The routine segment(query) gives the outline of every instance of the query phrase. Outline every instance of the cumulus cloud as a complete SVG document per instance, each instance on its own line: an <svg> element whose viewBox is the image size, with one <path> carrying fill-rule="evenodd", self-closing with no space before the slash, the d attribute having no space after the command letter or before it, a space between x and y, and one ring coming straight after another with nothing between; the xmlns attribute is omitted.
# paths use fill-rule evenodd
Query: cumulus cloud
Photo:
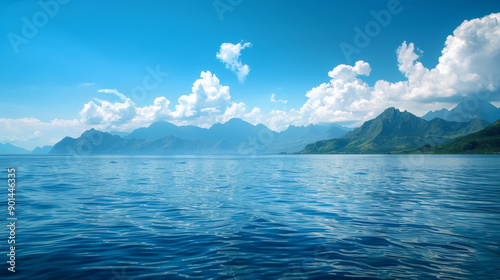
<svg viewBox="0 0 500 280"><path fill-rule="evenodd" d="M200 109L207 108L212 108L212 113L221 113L222 107L230 105L230 101L231 97L229 91L229 87L221 85L219 79L209 71L201 72L200 78L195 81L193 85L191 94L181 96L178 100L179 104L175 106L176 110L172 114L177 118L183 118L181 117L189 118L203 113Z"/></svg>
<svg viewBox="0 0 500 280"><path fill-rule="evenodd" d="M277 103L281 103L285 104L289 101L288 100L278 99L276 99L276 94L274 93L271 94L270 102Z"/></svg>
<svg viewBox="0 0 500 280"><path fill-rule="evenodd" d="M355 79L356 76L361 75L369 76L371 69L370 65L366 62L362 61L357 61L354 67L352 66L342 64L334 68L332 71L328 72L328 76L333 79L344 80L350 80Z"/></svg>
<svg viewBox="0 0 500 280"><path fill-rule="evenodd" d="M419 57L415 52L415 47L413 43L403 43L397 52L400 71L408 78L408 92L404 95L405 99L412 99L425 101L434 100L456 100L480 91L496 91L500 84L500 37L500 13L486 16L482 18L463 22L452 34L447 37L439 62L435 68L429 69L423 66L421 62L417 61Z"/></svg>
<svg viewBox="0 0 500 280"><path fill-rule="evenodd" d="M224 122L232 118L241 117L245 112L247 106L243 103L237 103L231 100L229 87L222 85L216 75L204 70L193 84L190 94L183 95L178 98L177 103L172 110L170 107L170 101L165 97L157 97L154 101L153 105L141 107L138 107L131 99L127 98L122 102L112 103L104 100L94 99L98 104L92 101L84 105L84 107L80 112L82 124L95 125L103 129L112 130L128 130L149 124L156 121L168 121L180 125L197 125L203 127L209 127L215 123Z"/></svg>
<svg viewBox="0 0 500 280"><path fill-rule="evenodd" d="M243 64L239 57L240 57L241 53L241 49L242 50L247 47L251 47L253 45L248 42L243 44L241 43L236 44L228 43L223 43L220 48L219 52L216 54L216 58L225 64L226 68L230 70L237 75L239 82L243 83L250 71L250 67L246 64Z"/></svg>
<svg viewBox="0 0 500 280"><path fill-rule="evenodd" d="M122 124L127 122L133 119L136 114L136 110L134 102L130 99L126 99L123 103L115 103L113 104L107 101L97 99L96 101L101 104L98 105L92 101L84 105L84 107L80 113L83 123L92 125L99 124Z"/></svg>
<svg viewBox="0 0 500 280"><path fill-rule="evenodd" d="M331 79L329 82L321 84L308 91L306 95L308 99L304 105L299 109L292 109L288 111L275 110L271 111L265 121L265 124L272 129L279 131L285 129L290 125L307 125L313 123L321 123L345 121L353 120L355 117L351 106L361 100L371 99L371 89L369 85L357 77L360 75L368 76L372 70L367 62L359 61L353 66L341 64L327 74ZM368 111L368 109L363 109L360 111Z"/></svg>

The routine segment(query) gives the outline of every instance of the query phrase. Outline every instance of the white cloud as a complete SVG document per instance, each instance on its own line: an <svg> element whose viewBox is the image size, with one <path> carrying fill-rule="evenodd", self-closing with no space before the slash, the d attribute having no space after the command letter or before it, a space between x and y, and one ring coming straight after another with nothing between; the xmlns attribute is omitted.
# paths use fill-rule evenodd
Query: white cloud
<svg viewBox="0 0 500 280"><path fill-rule="evenodd" d="M209 107L217 108L220 114L220 107L229 106L231 97L229 91L229 87L221 85L219 79L209 71L201 72L200 78L195 81L192 87L192 94L181 96L178 100L179 104L175 106L176 110L172 113L175 118L183 118L181 117L189 118L202 114L201 109Z"/></svg>
<svg viewBox="0 0 500 280"><path fill-rule="evenodd" d="M80 113L82 123L90 125L94 125L101 129L126 131L142 126L148 125L156 121L168 121L180 125L186 125L190 124L205 127L209 127L215 123L224 122L232 118L240 117L244 115L246 108L245 103L236 103L231 100L230 92L228 86L221 85L219 79L209 71L202 71L199 78L193 84L192 89L190 94L180 96L174 110L170 109L170 101L166 98L162 96L156 98L153 105L141 107L137 107L132 100L127 98L123 103L118 102L113 104L107 101L95 99L99 104L91 101L84 106Z"/></svg>
<svg viewBox="0 0 500 280"><path fill-rule="evenodd" d="M100 93L108 93L113 94L120 98L121 100L125 100L128 98L123 94L118 91L119 90L113 89L101 89L97 91Z"/></svg>
<svg viewBox="0 0 500 280"><path fill-rule="evenodd" d="M131 120L135 117L136 113L136 109L134 104L131 99L127 99L122 103L115 103L113 104L107 101L101 100L98 101L102 104L98 105L91 101L83 106L84 107L80 113L82 117L82 122L86 124L94 125L99 124L122 124L127 122Z"/></svg>
<svg viewBox="0 0 500 280"><path fill-rule="evenodd" d="M250 123L255 125L265 123L267 116L261 112L261 109L257 107L254 107L250 112L243 115L242 118L244 120Z"/></svg>
<svg viewBox="0 0 500 280"><path fill-rule="evenodd" d="M328 76L333 79L342 80L351 80L355 79L357 75L362 75L369 76L371 69L370 65L366 62L362 61L357 61L354 67L352 66L342 64L334 68L332 71L328 72Z"/></svg>
<svg viewBox="0 0 500 280"><path fill-rule="evenodd" d="M230 70L237 75L239 82L243 83L250 71L250 67L246 64L243 64L239 58L242 50L247 47L251 47L253 45L248 42L243 44L241 43L236 44L228 43L223 43L221 46L219 52L215 55L219 60L225 64L226 68Z"/></svg>
<svg viewBox="0 0 500 280"><path fill-rule="evenodd" d="M289 101L288 100L276 99L276 94L274 93L271 94L270 102L277 103L281 103L285 104Z"/></svg>
<svg viewBox="0 0 500 280"><path fill-rule="evenodd" d="M348 121L356 118L353 113L350 107L356 102L371 98L371 90L370 86L357 77L360 75L369 75L371 71L369 64L363 61L359 61L353 66L341 64L328 73L331 79L330 82L324 83L309 90L305 96L309 98L304 105L298 110L294 108L286 112L278 110L271 111L265 124L275 130L281 130L285 129L290 125L307 125L313 123Z"/></svg>
<svg viewBox="0 0 500 280"><path fill-rule="evenodd" d="M154 99L153 105L142 107L136 107L137 113L134 120L138 123L146 123L154 121L168 119L171 114L171 110L169 109L170 101L162 96L163 97L158 97Z"/></svg>
<svg viewBox="0 0 500 280"><path fill-rule="evenodd" d="M481 91L497 91L500 85L500 38L500 13L486 16L482 18L463 22L446 40L442 54L436 67L432 69L427 68L417 61L419 57L415 52L415 47L413 43L408 44L404 43L397 51L400 71L408 78L408 91L403 98L410 100L430 101L434 100L449 101L455 101Z"/></svg>

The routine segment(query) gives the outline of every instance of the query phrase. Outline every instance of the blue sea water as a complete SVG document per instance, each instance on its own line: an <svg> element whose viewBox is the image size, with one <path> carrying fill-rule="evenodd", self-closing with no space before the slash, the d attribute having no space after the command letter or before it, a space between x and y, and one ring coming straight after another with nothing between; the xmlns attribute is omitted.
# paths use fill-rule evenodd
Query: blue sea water
<svg viewBox="0 0 500 280"><path fill-rule="evenodd" d="M8 228L2 225L0 244L1 279L382 279L500 279L500 156L322 155L277 155L273 156L138 157L97 156L93 157L35 156L0 156L0 181L4 181L0 199L4 208L2 224L7 224L7 168L16 167L16 273L8 272Z"/></svg>

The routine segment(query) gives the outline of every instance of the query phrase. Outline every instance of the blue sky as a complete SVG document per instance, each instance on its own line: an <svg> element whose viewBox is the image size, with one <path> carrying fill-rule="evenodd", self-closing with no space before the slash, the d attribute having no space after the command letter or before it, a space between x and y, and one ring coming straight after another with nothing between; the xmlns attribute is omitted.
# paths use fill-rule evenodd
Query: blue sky
<svg viewBox="0 0 500 280"><path fill-rule="evenodd" d="M403 53L415 53L424 67L430 70L436 67L447 39L465 20L479 19L500 11L500 1L342 1L218 1L70 1L42 0L54 14L50 15L35 1L2 1L0 7L0 84L0 118L3 122L0 140L31 148L36 145L52 144L66 133L75 136L91 126L107 130L128 130L160 120L205 126L224 121L229 117L240 117L253 123L262 122L276 130L283 130L288 124L305 125L310 123L337 122L355 125L379 113L384 105L395 105L419 114L432 109L453 106L473 91L471 83L460 87L468 89L458 93L427 95L423 90L445 92L458 86L451 82L436 89L412 88L415 70L401 71ZM342 52L340 45L344 43L355 46L356 27L364 30L374 19L373 13L388 11L391 5L398 8L384 27L380 25L369 42L348 58ZM216 56L224 43L235 45L248 43L234 60L240 66L247 65L250 69L243 81ZM328 94L335 96L339 90L332 83L343 79L345 85L359 84L366 87L351 94L360 97L348 104L343 100L351 98L350 92L343 92L342 102L321 107L312 107L315 98L327 103ZM133 88L143 85L148 67L167 73L143 98L133 98ZM386 87L406 97L377 103L375 83L381 80L392 84ZM181 95L205 98L209 88L216 90L220 99L213 102L201 101L176 110ZM43 21L29 39L23 35L24 18L30 22ZM356 77L327 74L341 64L346 64ZM498 102L495 80L481 90L489 91L488 100ZM469 73L474 66L458 65L457 73ZM498 63L498 51L486 52L492 62ZM408 82L410 90L395 89L399 81ZM331 83L322 93L314 93L322 83ZM198 79L203 88L194 93L192 88ZM357 60L365 61L368 65L353 68ZM169 102L158 100L159 110L152 107L160 96ZM486 24L491 32L496 33L499 27ZM38 123L47 124L46 131L36 128ZM13 36L21 36L24 42L12 41ZM123 99L108 90L114 90L124 95ZM498 74L495 68L488 68L488 73ZM271 102L272 93L281 102Z"/></svg>

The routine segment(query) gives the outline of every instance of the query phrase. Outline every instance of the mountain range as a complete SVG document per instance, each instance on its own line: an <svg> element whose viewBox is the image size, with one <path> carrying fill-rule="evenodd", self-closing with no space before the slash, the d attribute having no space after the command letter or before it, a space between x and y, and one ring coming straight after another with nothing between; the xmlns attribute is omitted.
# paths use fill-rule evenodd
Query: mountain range
<svg viewBox="0 0 500 280"><path fill-rule="evenodd" d="M460 103L454 108L450 110L444 109L439 110L435 111L431 111L425 114L422 118L429 121L435 118L440 118L449 121L462 122L466 122L470 121L474 119L478 119L485 120L491 123L493 123L500 118L500 108L495 107L494 105L484 100L476 99L471 99Z"/></svg>
<svg viewBox="0 0 500 280"><path fill-rule="evenodd" d="M200 140L188 140L182 139L169 135L163 138L156 140L132 139L125 139L119 136L93 129L86 131L78 138L66 137L51 148L50 154L67 154L76 153L80 155L121 154L144 155L170 155L175 154L179 155L186 154L230 154L234 153L233 149L226 143L222 141L215 144Z"/></svg>
<svg viewBox="0 0 500 280"><path fill-rule="evenodd" d="M351 131L347 128L335 124L325 125L292 126L284 131L278 133L261 124L253 125L240 119L232 119L225 123L218 123L209 128L202 128L195 126L179 126L166 122L155 122L148 127L138 128L130 133L118 132L103 132L92 129L85 132L78 138L66 137L54 146L36 147L31 154L65 154L75 152L82 154L270 154L296 152L307 153L384 153L410 151L419 147L440 147L444 143L456 138L477 132L489 125L494 118L500 119L500 109L485 101L459 103L453 110L444 109L430 112L420 118L406 111L402 112L394 108L389 108L373 120L365 122L362 126ZM0 144L0 154L28 154L30 151L8 144Z"/></svg>
<svg viewBox="0 0 500 280"><path fill-rule="evenodd" d="M30 152L29 150L19 147L16 146L9 143L5 143L5 144L0 143L0 155L7 155L28 154L48 154L52 148L52 146L37 147L33 150Z"/></svg>
<svg viewBox="0 0 500 280"><path fill-rule="evenodd" d="M322 139L328 139L344 135L349 129L336 125L311 125L304 127L292 126L280 133L273 131L261 124L253 125L240 119L233 119L223 124L215 124L208 129L192 126L179 126L166 122L153 123L149 127L137 129L124 137L92 129L85 132L78 138L66 137L54 146L50 152L52 154L66 154L75 151L81 154L213 154L254 154L277 153L302 149L307 144Z"/></svg>
<svg viewBox="0 0 500 280"><path fill-rule="evenodd" d="M35 149L31 151L31 154L48 154L53 147L54 146L50 146L49 145L41 147L36 147Z"/></svg>
<svg viewBox="0 0 500 280"><path fill-rule="evenodd" d="M312 142L344 136L350 129L335 124L327 125L289 126L285 131L279 132L272 131L262 124L253 125L240 119L234 118L223 124L218 123L207 129L194 126L179 126L166 122L157 122L152 124L148 127L136 129L123 138L128 139L141 139L153 141L158 140L170 135L186 140L201 140L212 143L226 142L234 149L235 153L243 154L250 153L280 153L300 150L306 145Z"/></svg>
<svg viewBox="0 0 500 280"><path fill-rule="evenodd" d="M402 112L394 108L388 108L384 112L374 119L366 122L360 127L348 133L341 138L315 142L315 143L308 145L300 153L385 153L412 149L427 144L441 144L455 138L469 134L478 131L487 126L489 122L477 119L467 122L452 122L437 118L427 121L412 114L406 111Z"/></svg>

